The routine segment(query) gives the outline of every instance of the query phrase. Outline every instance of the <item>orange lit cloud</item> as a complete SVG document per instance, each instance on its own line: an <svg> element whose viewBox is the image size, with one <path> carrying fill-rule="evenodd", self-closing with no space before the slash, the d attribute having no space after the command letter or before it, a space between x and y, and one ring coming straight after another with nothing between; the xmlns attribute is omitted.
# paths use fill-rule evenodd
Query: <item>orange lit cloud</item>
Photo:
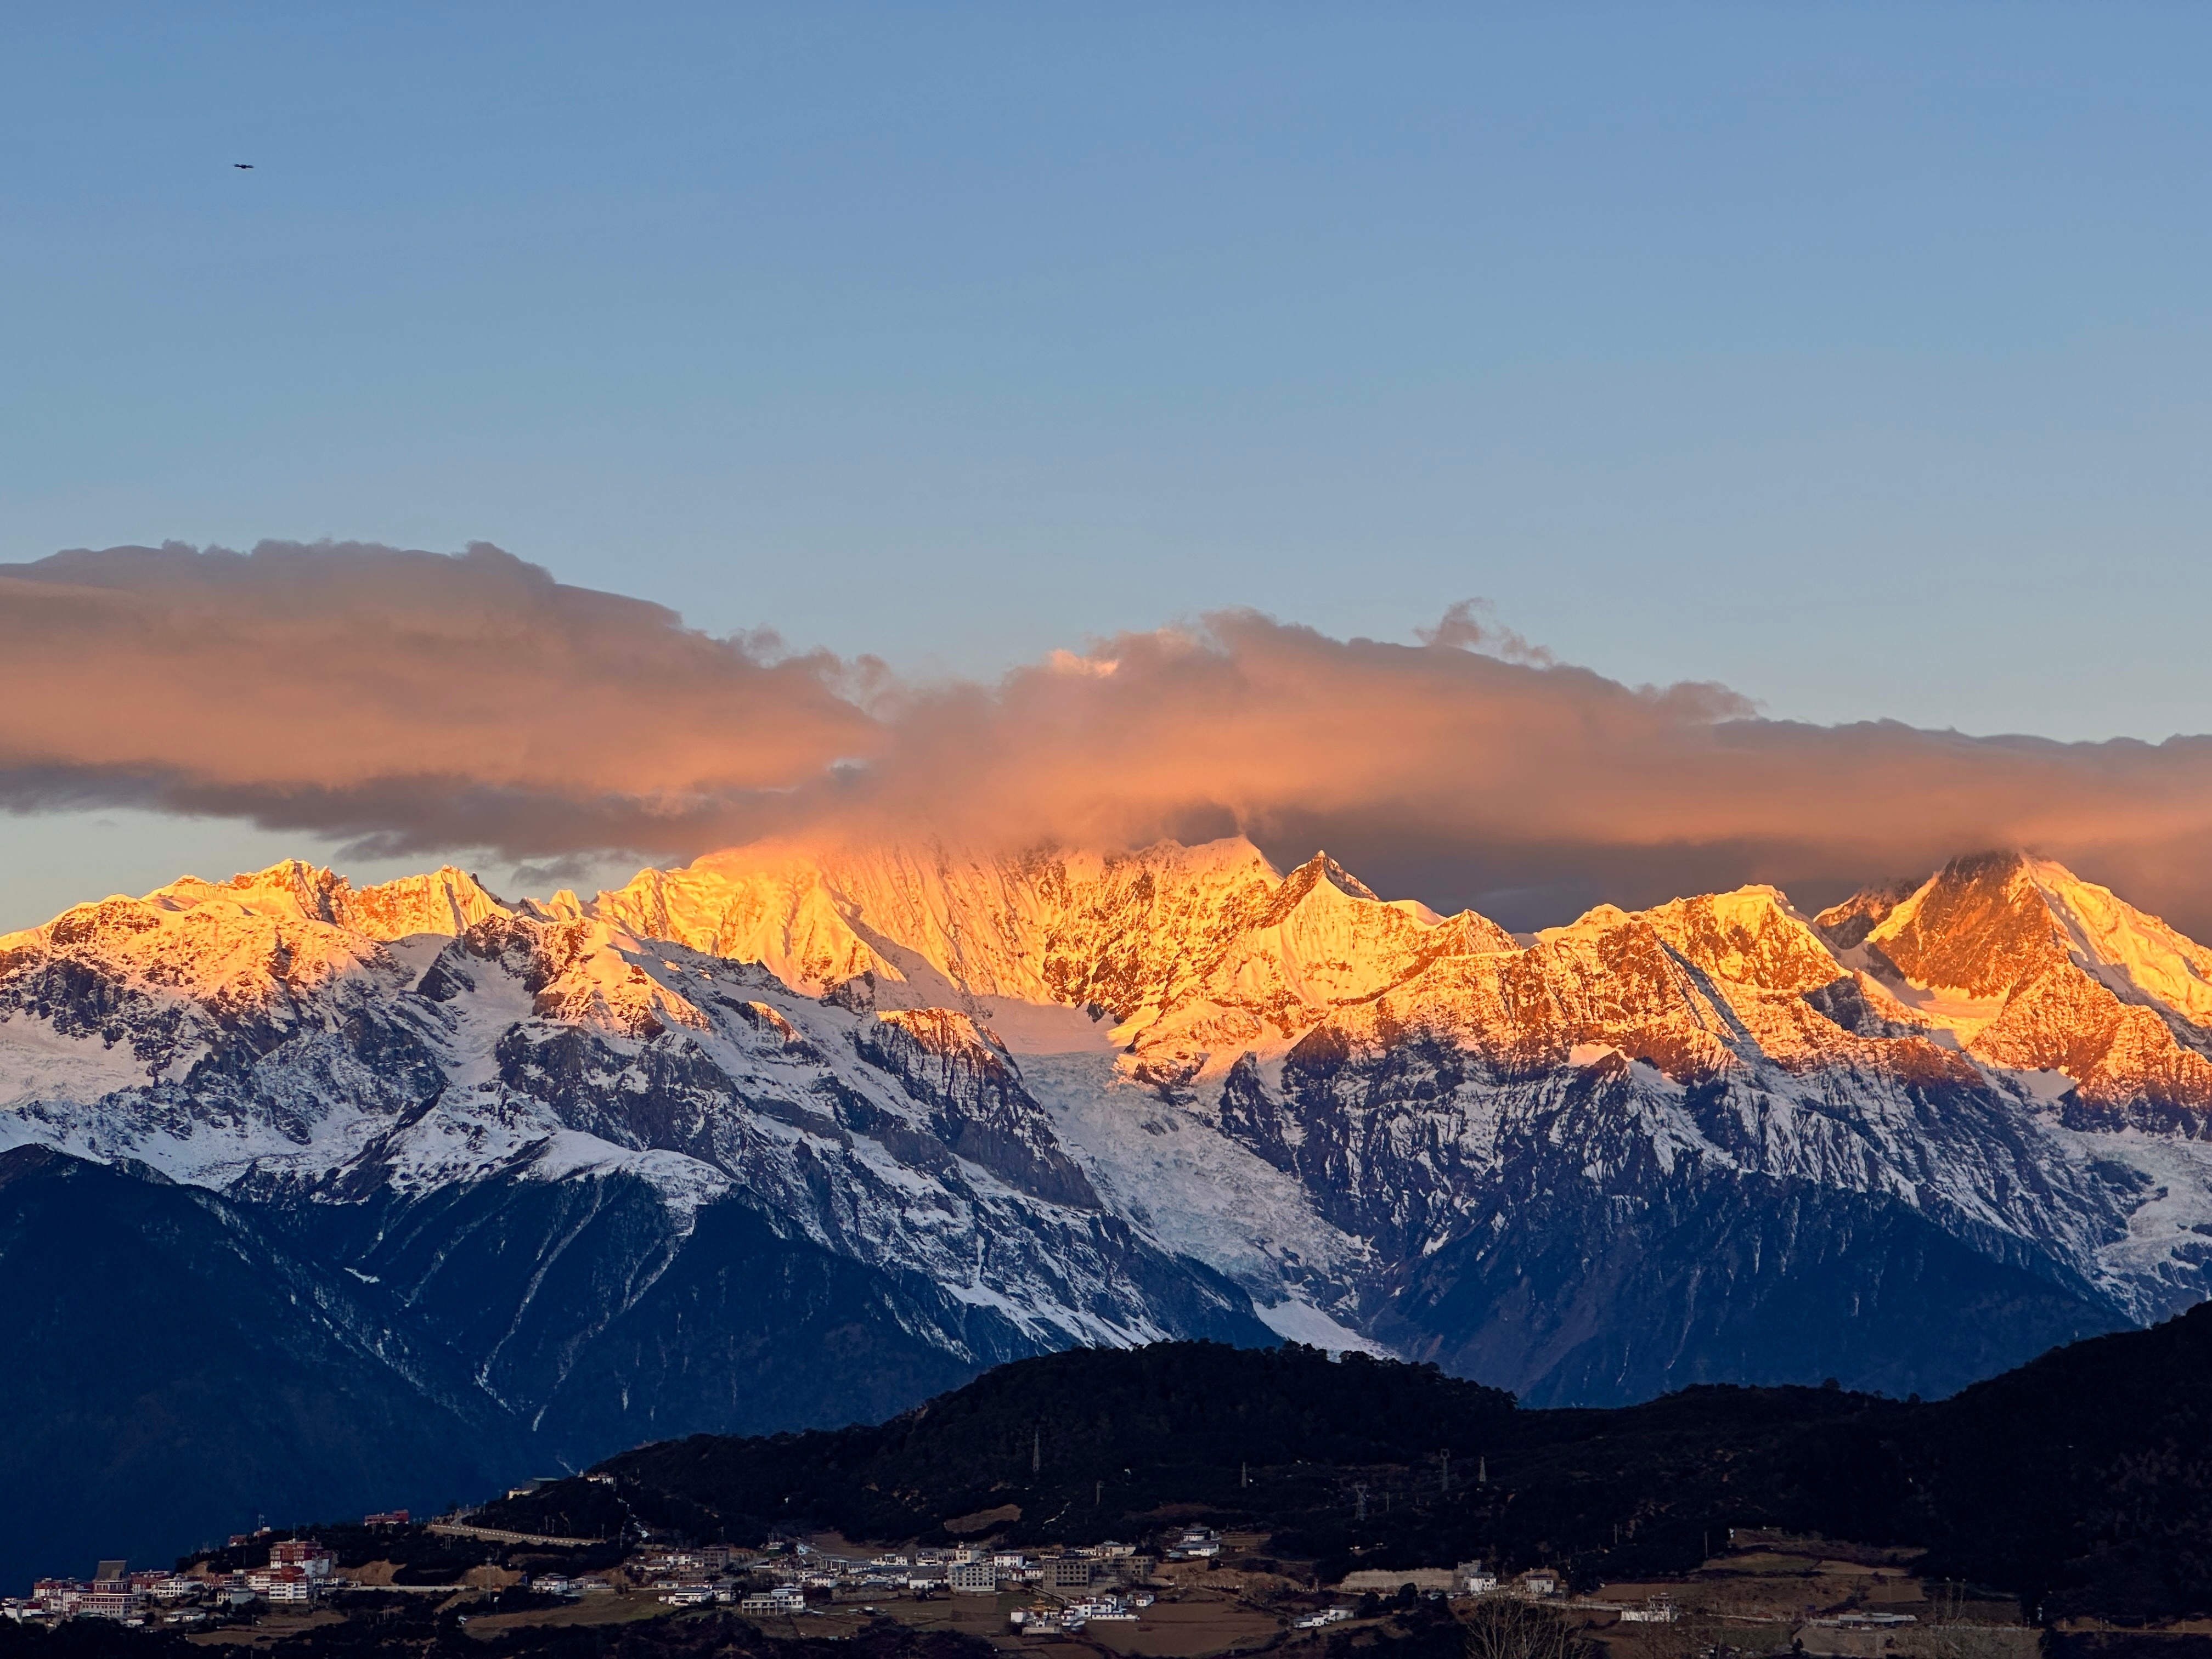
<svg viewBox="0 0 2212 1659"><path fill-rule="evenodd" d="M657 606L573 587L489 547L454 558L368 547L278 546L248 555L116 549L0 569L0 643L13 672L0 714L0 800L20 810L110 801L224 813L404 852L483 847L521 860L613 848L671 860L761 835L935 836L1013 847L1046 841L1110 845L1243 830L1282 857L1325 844L1377 885L1442 904L1474 903L1515 926L1559 919L1600 896L1631 904L1759 879L1814 902L1861 880L1923 871L1960 850L2020 844L2051 854L2196 932L2212 933L2212 738L2075 744L1929 732L1881 721L1829 728L1762 720L1724 686L1629 687L1552 658L1461 608L1413 645L1340 640L1243 611L1052 654L993 684L899 684L870 664L780 654L770 639L712 640Z"/></svg>
<svg viewBox="0 0 2212 1659"><path fill-rule="evenodd" d="M2065 744L2032 738L1975 738L1880 721L1829 727L1755 719L1744 698L1711 683L1635 689L1548 657L1460 613L1417 646L1336 638L1236 611L1189 632L1167 630L1103 641L1081 665L1060 660L1016 672L992 690L967 687L912 696L894 720L898 736L871 781L887 823L920 810L957 835L1113 842L1241 828L1279 856L1299 857L1323 844L1381 888L1443 904L1474 903L1515 926L1561 919L1601 897L1633 905L1753 880L1772 880L1809 903L1873 878L1925 872L1962 850L2016 845L2042 849L2212 933L2212 738Z"/></svg>
<svg viewBox="0 0 2212 1659"><path fill-rule="evenodd" d="M855 672L823 654L780 658L772 638L714 640L656 605L556 583L544 571L481 544L457 557L354 544L264 544L250 555L171 546L72 553L0 570L0 658L8 663L9 695L0 702L0 798L19 807L130 803L250 817L267 827L330 833L395 853L482 846L525 858L612 846L671 854L775 820L787 791L878 741L876 726L841 690Z"/></svg>

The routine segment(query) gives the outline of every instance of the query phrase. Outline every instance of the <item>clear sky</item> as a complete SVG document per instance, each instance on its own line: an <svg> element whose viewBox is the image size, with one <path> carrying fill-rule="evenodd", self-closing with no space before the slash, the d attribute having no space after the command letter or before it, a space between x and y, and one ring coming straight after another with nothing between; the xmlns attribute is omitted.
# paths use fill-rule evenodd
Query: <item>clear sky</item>
<svg viewBox="0 0 2212 1659"><path fill-rule="evenodd" d="M2081 737L2212 731L2203 629L2209 589L2212 11L2179 5L570 6L22 8L0 61L0 561L75 546L338 536L447 550L483 538L576 582L660 600L715 631L755 628L921 670L986 675L1093 635L1237 604L1345 635L1401 639L1469 595L1535 641L1624 681L1717 678L1779 715ZM1 823L0 927L33 920L72 897L274 853L265 837L114 814Z"/></svg>

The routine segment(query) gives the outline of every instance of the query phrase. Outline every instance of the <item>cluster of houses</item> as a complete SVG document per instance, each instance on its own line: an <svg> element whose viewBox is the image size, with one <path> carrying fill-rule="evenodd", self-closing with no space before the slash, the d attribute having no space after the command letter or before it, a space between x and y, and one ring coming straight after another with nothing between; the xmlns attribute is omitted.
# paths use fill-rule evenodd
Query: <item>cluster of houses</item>
<svg viewBox="0 0 2212 1659"><path fill-rule="evenodd" d="M1564 1587L1559 1574L1550 1569L1533 1569L1503 1583L1497 1571L1486 1562L1462 1562L1454 1568L1363 1569L1349 1573L1338 1587L1343 1590L1389 1595L1409 1583L1418 1594L1453 1597L1501 1593L1522 1598L1540 1599L1559 1595Z"/></svg>
<svg viewBox="0 0 2212 1659"><path fill-rule="evenodd" d="M1504 1582L1490 1563L1462 1561L1452 1569L1364 1570L1350 1574L1339 1588L1346 1590L1377 1591L1397 1590L1410 1583L1419 1594L1450 1598L1499 1595L1526 1600L1540 1600L1559 1596L1564 1588L1559 1575L1549 1569L1533 1570ZM1352 1620L1358 1614L1355 1607L1336 1605L1293 1622L1293 1630L1316 1630ZM1676 1615L1672 1603L1654 1596L1648 1608L1622 1613L1627 1622L1672 1620Z"/></svg>
<svg viewBox="0 0 2212 1659"><path fill-rule="evenodd" d="M1025 1635L1070 1631L1101 1622L1133 1622L1154 1598L1146 1589L1162 1561L1211 1565L1222 1553L1223 1540L1209 1528L1192 1525L1169 1534L1158 1557L1118 1541L1041 1553L977 1547L888 1553L861 1559L781 1542L757 1551L725 1545L651 1550L632 1556L618 1571L577 1577L550 1572L527 1582L538 1590L579 1598L633 1585L674 1607L726 1603L755 1616L792 1616L817 1605L908 1597L1035 1593L1036 1599L1009 1613L1012 1626ZM136 1626L192 1626L258 1604L303 1606L350 1582L337 1576L334 1553L313 1538L271 1538L265 1565L231 1572L129 1571L125 1561L105 1561L90 1579L42 1578L28 1597L0 1600L0 1614L21 1622L52 1623L88 1615ZM1430 1594L1480 1595L1500 1590L1498 1576L1482 1563L1462 1563L1456 1569L1355 1572L1344 1589L1396 1589L1401 1579ZM1526 1572L1503 1589L1528 1597L1557 1595L1560 1587L1556 1574ZM1353 1616L1351 1608L1335 1607L1299 1623L1313 1629ZM406 1526L405 1510L365 1516L369 1526ZM233 1549L246 1549L269 1533L232 1536Z"/></svg>
<svg viewBox="0 0 2212 1659"><path fill-rule="evenodd" d="M155 1625L190 1626L207 1624L211 1615L249 1607L259 1601L275 1604L307 1604L336 1583L334 1553L313 1539L295 1539L273 1542L266 1565L227 1574L198 1574L165 1571L130 1571L125 1560L102 1561L91 1579L46 1578L36 1581L28 1597L0 1599L0 1614L19 1623L58 1623L76 1617L103 1618L137 1627ZM233 1544L250 1543L252 1535L240 1535Z"/></svg>
<svg viewBox="0 0 2212 1659"><path fill-rule="evenodd" d="M1030 1636L1079 1630L1092 1623L1138 1623L1141 1608L1152 1605L1155 1598L1146 1591L1127 1596L1104 1593L1057 1603L1041 1602L1011 1611L1008 1622L1016 1632Z"/></svg>
<svg viewBox="0 0 2212 1659"><path fill-rule="evenodd" d="M1057 1599L1030 1610L1042 1627L1076 1628L1087 1620L1133 1619L1133 1606L1150 1604L1149 1594L1130 1600L1109 1592L1147 1582L1158 1561L1127 1544L1110 1543L1046 1554L981 1548L926 1549L860 1559L781 1543L758 1552L730 1546L649 1551L631 1558L617 1574L543 1574L528 1582L536 1589L571 1597L611 1593L624 1581L672 1605L734 1604L749 1614L790 1614L817 1604L913 1595L988 1594L1031 1588ZM210 1618L263 1604L306 1606L350 1582L337 1575L335 1554L314 1539L271 1539L266 1565L232 1572L130 1571L123 1560L103 1562L91 1579L41 1578L27 1597L0 1599L0 1614L19 1622L52 1623L89 1615L134 1626L205 1625ZM1218 1540L1195 1528L1186 1533L1174 1553L1182 1558L1218 1553ZM368 1526L404 1526L408 1515L397 1510L364 1517ZM231 1537L234 1550L253 1545L265 1532Z"/></svg>
<svg viewBox="0 0 2212 1659"><path fill-rule="evenodd" d="M767 1615L796 1613L811 1604L939 1595L994 1595L1030 1587L1062 1596L1148 1582L1158 1559L1125 1544L1110 1542L1046 1554L977 1547L918 1550L860 1559L814 1550L803 1544L759 1553L723 1547L649 1553L626 1563L625 1575L642 1581L659 1599L678 1606L732 1601L744 1613ZM582 1594L587 1583L538 1579L532 1587ZM1127 1610L1120 1605L1087 1615L1100 1618L1124 1617ZM757 1581L764 1575L776 1581L764 1589ZM1050 1610L1059 1618L1066 1609L1057 1604Z"/></svg>
<svg viewBox="0 0 2212 1659"><path fill-rule="evenodd" d="M1222 1542L1218 1534L1203 1526L1190 1526L1182 1528L1178 1535L1167 1540L1164 1550L1165 1559L1170 1561L1218 1559L1221 1553Z"/></svg>

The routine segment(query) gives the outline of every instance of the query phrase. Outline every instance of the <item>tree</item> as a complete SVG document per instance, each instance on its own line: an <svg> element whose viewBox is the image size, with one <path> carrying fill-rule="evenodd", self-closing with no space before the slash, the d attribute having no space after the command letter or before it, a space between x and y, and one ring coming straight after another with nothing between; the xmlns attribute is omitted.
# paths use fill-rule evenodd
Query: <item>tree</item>
<svg viewBox="0 0 2212 1659"><path fill-rule="evenodd" d="M1478 1601L1465 1623L1463 1638L1467 1659L1591 1659L1595 1646L1575 1632L1556 1612L1515 1598L1487 1595Z"/></svg>

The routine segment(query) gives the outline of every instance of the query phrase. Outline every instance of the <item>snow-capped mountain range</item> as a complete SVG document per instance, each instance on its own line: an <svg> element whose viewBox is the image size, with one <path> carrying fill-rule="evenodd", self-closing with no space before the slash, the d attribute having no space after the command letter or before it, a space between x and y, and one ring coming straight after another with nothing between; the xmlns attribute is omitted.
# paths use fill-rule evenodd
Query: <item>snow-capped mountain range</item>
<svg viewBox="0 0 2212 1659"><path fill-rule="evenodd" d="M0 942L0 1147L39 1147L185 1188L227 1237L282 1240L289 1273L323 1274L300 1315L392 1336L365 1349L444 1410L501 1423L571 1463L668 1433L838 1421L896 1408L991 1363L1048 1347L1194 1335L1385 1348L1554 1402L1620 1401L1694 1381L1819 1381L1942 1392L2084 1332L2155 1320L2206 1296L2212 1228L2212 952L2053 863L1983 855L1808 917L1768 887L1585 916L1531 937L1376 895L1325 854L1281 874L1247 842L971 856L938 847L743 849L581 899L506 903L454 868L365 889L305 863L83 905Z"/></svg>

